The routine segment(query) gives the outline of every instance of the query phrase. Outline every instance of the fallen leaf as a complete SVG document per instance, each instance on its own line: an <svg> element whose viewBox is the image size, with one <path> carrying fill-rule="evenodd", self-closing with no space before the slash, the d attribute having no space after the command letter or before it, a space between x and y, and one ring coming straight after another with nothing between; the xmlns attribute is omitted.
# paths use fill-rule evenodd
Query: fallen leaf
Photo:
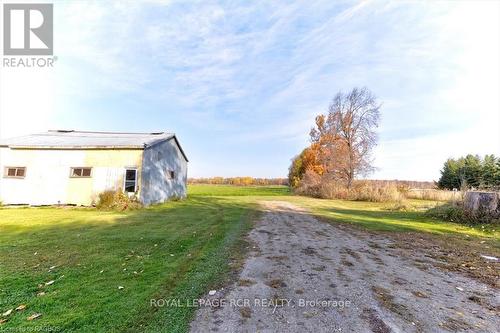
<svg viewBox="0 0 500 333"><path fill-rule="evenodd" d="M100 273L103 273L104 271L105 270L101 270Z"/></svg>
<svg viewBox="0 0 500 333"><path fill-rule="evenodd" d="M46 282L45 285L46 286L52 285L55 281L53 280Z"/></svg>
<svg viewBox="0 0 500 333"><path fill-rule="evenodd" d="M7 319L0 319L0 325L5 323L6 321L7 323Z"/></svg>
<svg viewBox="0 0 500 333"><path fill-rule="evenodd" d="M52 270L56 268L56 266L52 266L48 269L51 270Z"/></svg>
<svg viewBox="0 0 500 333"><path fill-rule="evenodd" d="M216 294L216 290L210 290L208 294L211 296L215 295Z"/></svg>
<svg viewBox="0 0 500 333"><path fill-rule="evenodd" d="M456 287L456 289L460 291L464 291L464 289L460 287Z"/></svg>
<svg viewBox="0 0 500 333"><path fill-rule="evenodd" d="M24 304L19 305L18 308L17 306L15 310L20 311L24 310L26 307L26 305Z"/></svg>
<svg viewBox="0 0 500 333"><path fill-rule="evenodd" d="M1 315L5 317L8 316L12 313L13 309L10 309L8 310Z"/></svg>
<svg viewBox="0 0 500 333"><path fill-rule="evenodd" d="M41 297L39 296L43 296L47 293L43 292L39 292L38 294L37 292L37 296Z"/></svg>
<svg viewBox="0 0 500 333"><path fill-rule="evenodd" d="M43 315L39 313L35 313L33 314L26 319L29 321L30 321L38 318L42 316Z"/></svg>
<svg viewBox="0 0 500 333"><path fill-rule="evenodd" d="M122 286L118 286L119 291L120 290L124 289L124 287Z"/></svg>

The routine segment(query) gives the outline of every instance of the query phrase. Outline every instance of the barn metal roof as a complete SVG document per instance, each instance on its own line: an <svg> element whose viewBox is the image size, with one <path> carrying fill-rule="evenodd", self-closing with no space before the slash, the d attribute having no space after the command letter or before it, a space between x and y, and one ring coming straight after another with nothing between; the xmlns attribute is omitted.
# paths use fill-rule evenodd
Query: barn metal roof
<svg viewBox="0 0 500 333"><path fill-rule="evenodd" d="M50 130L48 132L33 134L2 140L0 143L0 147L8 147L14 149L144 149L152 146L156 144L173 138L176 142L183 155L187 159L174 133L159 132L147 133L102 132L79 131L69 130Z"/></svg>

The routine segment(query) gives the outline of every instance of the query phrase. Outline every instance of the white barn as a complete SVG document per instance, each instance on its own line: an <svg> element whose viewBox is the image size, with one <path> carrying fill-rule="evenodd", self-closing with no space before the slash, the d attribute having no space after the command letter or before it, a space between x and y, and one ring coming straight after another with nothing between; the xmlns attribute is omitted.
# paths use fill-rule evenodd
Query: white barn
<svg viewBox="0 0 500 333"><path fill-rule="evenodd" d="M120 190L137 196L144 205L162 202L174 197L182 198L186 197L187 166L188 160L175 134L162 132L152 133L130 133L90 132L67 130L56 130L3 140L0 144L0 169L2 173L0 180L0 201L4 204L48 205L59 204L91 205L97 202L98 194L106 190Z"/></svg>

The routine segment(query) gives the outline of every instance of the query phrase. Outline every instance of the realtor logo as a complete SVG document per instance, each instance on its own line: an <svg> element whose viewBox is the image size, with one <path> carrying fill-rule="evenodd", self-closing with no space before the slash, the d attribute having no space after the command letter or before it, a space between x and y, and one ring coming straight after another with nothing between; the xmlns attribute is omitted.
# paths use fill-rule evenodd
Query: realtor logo
<svg viewBox="0 0 500 333"><path fill-rule="evenodd" d="M53 4L4 4L3 20L4 26L3 42L4 44L4 55L53 55Z"/></svg>

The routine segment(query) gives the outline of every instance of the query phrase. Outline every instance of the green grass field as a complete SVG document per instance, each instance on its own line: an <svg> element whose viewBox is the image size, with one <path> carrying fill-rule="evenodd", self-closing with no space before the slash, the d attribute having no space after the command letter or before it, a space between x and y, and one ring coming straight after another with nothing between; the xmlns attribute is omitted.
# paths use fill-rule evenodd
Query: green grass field
<svg viewBox="0 0 500 333"><path fill-rule="evenodd" d="M7 317L8 321L0 325L0 331L33 331L42 329L63 332L185 332L194 312L194 308L178 307L152 307L149 300L161 298L195 299L222 283L230 271L230 262L242 255L242 239L258 212L258 200L286 200L310 210L313 214L325 217L334 223L348 223L372 230L395 231L418 231L444 234L449 233L499 239L497 231L484 232L480 229L429 219L422 211L398 212L388 210L385 204L314 199L289 195L288 188L279 186L249 187L195 185L189 187L189 198L131 212L104 212L93 209L63 208L0 208L0 314L24 303L26 309L14 312ZM39 312L42 317L29 322L26 317ZM416 206L433 204L428 202L414 202Z"/></svg>
<svg viewBox="0 0 500 333"><path fill-rule="evenodd" d="M53 329L59 332L124 332L185 331L194 309L169 307L155 308L150 306L150 299L170 298L195 299L222 281L229 268L229 259L237 254L238 245L243 233L248 230L254 209L248 202L210 197L193 196L186 200L168 203L143 210L123 213L98 211L91 209L38 208L24 209L0 209L0 314L22 304L26 305L26 310L13 312L6 323L0 325L0 332L12 329L30 331ZM30 322L26 318L34 313L43 314L39 319ZM55 281L50 285L44 285L50 281Z"/></svg>
<svg viewBox="0 0 500 333"><path fill-rule="evenodd" d="M243 186L221 185L211 185L198 184L194 185L189 185L189 195L212 196L282 196L290 194L290 189L286 186Z"/></svg>

